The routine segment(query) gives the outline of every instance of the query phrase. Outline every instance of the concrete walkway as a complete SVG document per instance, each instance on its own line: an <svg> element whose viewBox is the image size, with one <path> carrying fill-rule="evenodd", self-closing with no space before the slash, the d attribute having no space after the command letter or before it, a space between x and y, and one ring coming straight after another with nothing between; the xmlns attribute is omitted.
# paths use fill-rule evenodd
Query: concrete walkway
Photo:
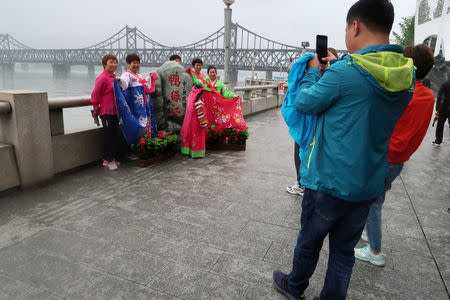
<svg viewBox="0 0 450 300"><path fill-rule="evenodd" d="M123 164L118 171L112 172L94 166L59 177L44 186L0 197L0 299L284 299L273 289L271 277L275 268L289 272L299 226L301 198L285 193L286 185L294 183L293 145L278 109L247 118L251 134L246 152L208 152L206 158L193 160L180 155L169 161L144 169L136 167L134 163ZM446 127L444 144L439 148L433 148L431 128L421 148L408 163L388 194L384 210L384 250L387 255L386 267L380 268L362 262L356 262L348 294L348 299L447 299L450 280L450 238L449 233L450 215L447 211L450 205L450 140ZM328 249L325 243L318 266L307 291L308 300L319 294L324 278Z"/></svg>

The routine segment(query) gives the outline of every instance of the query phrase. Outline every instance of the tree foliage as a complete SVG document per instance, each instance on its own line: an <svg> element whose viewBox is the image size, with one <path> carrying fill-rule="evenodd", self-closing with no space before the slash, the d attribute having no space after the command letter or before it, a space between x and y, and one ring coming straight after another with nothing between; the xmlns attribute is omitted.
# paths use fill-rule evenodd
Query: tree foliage
<svg viewBox="0 0 450 300"><path fill-rule="evenodd" d="M393 34L398 43L403 46L413 45L414 43L414 34L415 20L415 16L411 16L409 17L405 17L401 19L403 20L399 23L400 29L400 34L393 32Z"/></svg>

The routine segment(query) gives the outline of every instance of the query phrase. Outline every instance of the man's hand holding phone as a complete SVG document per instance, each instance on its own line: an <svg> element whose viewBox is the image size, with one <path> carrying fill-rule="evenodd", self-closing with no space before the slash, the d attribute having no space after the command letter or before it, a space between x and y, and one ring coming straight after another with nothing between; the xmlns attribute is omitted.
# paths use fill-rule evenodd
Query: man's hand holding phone
<svg viewBox="0 0 450 300"><path fill-rule="evenodd" d="M308 62L308 68L314 67L320 69L320 70L325 69L326 69L328 62L332 60L336 60L338 58L334 55L329 51L328 50L327 56L322 58L322 62L323 61L326 63L324 64L319 63L318 54L315 54L315 57Z"/></svg>

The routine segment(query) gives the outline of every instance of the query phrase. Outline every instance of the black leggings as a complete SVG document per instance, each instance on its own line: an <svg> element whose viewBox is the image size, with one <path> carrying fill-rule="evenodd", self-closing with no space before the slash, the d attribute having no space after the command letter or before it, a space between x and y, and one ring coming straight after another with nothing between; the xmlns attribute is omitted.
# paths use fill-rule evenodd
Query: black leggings
<svg viewBox="0 0 450 300"><path fill-rule="evenodd" d="M117 154L119 137L118 133L119 121L117 115L105 115L100 116L104 130L103 138L104 140L104 159L110 162L117 158Z"/></svg>
<svg viewBox="0 0 450 300"><path fill-rule="evenodd" d="M448 119L450 124L450 110L446 110L446 111L441 112L438 119L436 129L436 138L435 143L439 144L442 143L445 123Z"/></svg>

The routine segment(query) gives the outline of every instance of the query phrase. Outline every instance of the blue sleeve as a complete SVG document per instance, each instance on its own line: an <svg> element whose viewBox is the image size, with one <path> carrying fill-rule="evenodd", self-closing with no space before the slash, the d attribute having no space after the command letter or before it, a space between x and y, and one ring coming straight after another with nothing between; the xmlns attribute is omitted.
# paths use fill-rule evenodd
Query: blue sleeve
<svg viewBox="0 0 450 300"><path fill-rule="evenodd" d="M329 67L322 77L320 71L316 68L310 68L304 76L300 84L300 88L296 98L296 104L295 106L297 111L303 114L310 115L317 115L328 109L339 94L339 78L335 68Z"/></svg>

